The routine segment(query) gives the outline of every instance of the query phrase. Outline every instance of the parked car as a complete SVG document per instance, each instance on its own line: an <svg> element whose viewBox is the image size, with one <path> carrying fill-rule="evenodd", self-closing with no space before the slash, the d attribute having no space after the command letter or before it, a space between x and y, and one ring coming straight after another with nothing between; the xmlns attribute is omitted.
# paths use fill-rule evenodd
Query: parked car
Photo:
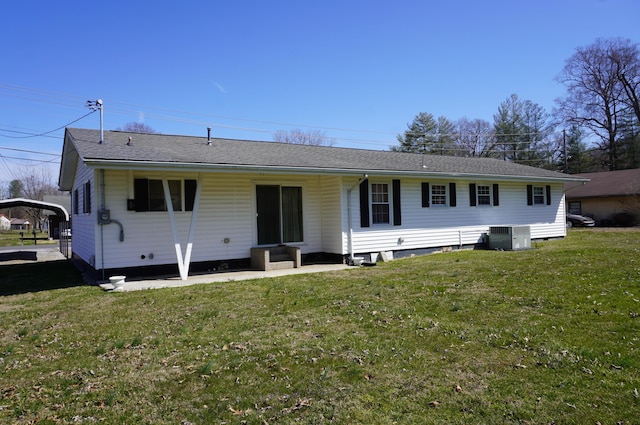
<svg viewBox="0 0 640 425"><path fill-rule="evenodd" d="M592 218L580 215L574 214L566 214L566 223L567 227L579 226L582 227L591 227L595 226L595 222Z"/></svg>

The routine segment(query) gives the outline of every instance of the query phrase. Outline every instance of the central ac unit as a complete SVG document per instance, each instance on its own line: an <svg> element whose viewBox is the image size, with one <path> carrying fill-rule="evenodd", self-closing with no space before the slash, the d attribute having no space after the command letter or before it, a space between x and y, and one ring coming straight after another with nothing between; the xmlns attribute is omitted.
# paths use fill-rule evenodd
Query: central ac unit
<svg viewBox="0 0 640 425"><path fill-rule="evenodd" d="M489 228L489 249L508 250L517 250L530 249L531 245L530 226L493 226Z"/></svg>

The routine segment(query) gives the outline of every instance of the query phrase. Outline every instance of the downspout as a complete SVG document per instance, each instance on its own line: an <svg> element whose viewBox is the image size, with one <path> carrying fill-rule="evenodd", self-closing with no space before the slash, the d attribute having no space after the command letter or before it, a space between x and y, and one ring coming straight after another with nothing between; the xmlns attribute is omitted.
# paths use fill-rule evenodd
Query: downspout
<svg viewBox="0 0 640 425"><path fill-rule="evenodd" d="M347 197L348 219L348 249L350 257L351 264L355 263L354 262L353 243L353 230L351 212L351 192L364 181L369 177L366 173L357 183L350 187L347 191Z"/></svg>

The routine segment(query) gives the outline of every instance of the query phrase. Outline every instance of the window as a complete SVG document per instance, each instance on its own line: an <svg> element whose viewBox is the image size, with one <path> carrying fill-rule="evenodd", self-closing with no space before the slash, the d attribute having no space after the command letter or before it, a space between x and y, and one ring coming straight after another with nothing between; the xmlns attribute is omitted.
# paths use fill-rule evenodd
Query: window
<svg viewBox="0 0 640 425"><path fill-rule="evenodd" d="M446 206L446 185L438 185L434 184L431 188L431 204L434 206Z"/></svg>
<svg viewBox="0 0 640 425"><path fill-rule="evenodd" d="M477 204L480 205L491 205L491 196L490 189L488 185L478 185L477 188Z"/></svg>
<svg viewBox="0 0 640 425"><path fill-rule="evenodd" d="M390 210L389 201L389 188L387 183L372 183L371 186L372 223L377 224L389 223Z"/></svg>
<svg viewBox="0 0 640 425"><path fill-rule="evenodd" d="M551 205L551 187L549 184L545 187L539 186L527 185L527 205Z"/></svg>
<svg viewBox="0 0 640 425"><path fill-rule="evenodd" d="M371 223L376 224L390 224L393 217L393 226L402 226L401 180L394 179L391 186L387 183L375 183L369 184L369 179L365 179L360 182L359 192L360 198L360 224L362 228L370 227ZM392 192L390 197L390 191Z"/></svg>
<svg viewBox="0 0 640 425"><path fill-rule="evenodd" d="M568 212L572 214L576 214L580 215L582 214L581 209L581 201L570 201L568 204Z"/></svg>
<svg viewBox="0 0 640 425"><path fill-rule="evenodd" d="M487 185L477 185L474 183L470 183L469 186L470 206L499 206L499 184Z"/></svg>
<svg viewBox="0 0 640 425"><path fill-rule="evenodd" d="M135 197L133 205L135 211L167 211L167 204L165 203L164 190L162 180L158 179L146 179L143 178L134 180L134 195ZM196 180L167 180L171 202L174 211L193 211L195 196Z"/></svg>
<svg viewBox="0 0 640 425"><path fill-rule="evenodd" d="M543 187L533 187L533 201L534 205L541 205L545 203L544 191Z"/></svg>
<svg viewBox="0 0 640 425"><path fill-rule="evenodd" d="M451 182L447 185L439 184L435 184L431 185L424 181L421 186L422 188L422 207L427 208L431 206L443 206L456 207L456 183Z"/></svg>
<svg viewBox="0 0 640 425"><path fill-rule="evenodd" d="M88 181L84 184L83 197L83 213L87 214L92 212L91 211L91 185L90 181Z"/></svg>

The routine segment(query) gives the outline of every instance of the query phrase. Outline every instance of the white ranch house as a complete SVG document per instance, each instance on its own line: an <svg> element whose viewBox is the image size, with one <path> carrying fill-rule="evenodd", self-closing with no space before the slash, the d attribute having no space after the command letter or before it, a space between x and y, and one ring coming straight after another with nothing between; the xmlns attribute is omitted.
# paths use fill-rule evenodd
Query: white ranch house
<svg viewBox="0 0 640 425"><path fill-rule="evenodd" d="M398 257L448 247L470 247L482 243L491 226L529 226L531 239L557 238L566 236L564 184L586 179L494 159L435 156L395 152L197 137L105 131L102 144L99 130L66 129L59 180L60 190L72 191L72 256L90 270L131 275L147 273L156 266L169 266L185 280L190 270L208 269L251 258L253 248L285 245L296 248L304 261L323 255L347 262L354 256L368 258L370 253L391 252Z"/></svg>

